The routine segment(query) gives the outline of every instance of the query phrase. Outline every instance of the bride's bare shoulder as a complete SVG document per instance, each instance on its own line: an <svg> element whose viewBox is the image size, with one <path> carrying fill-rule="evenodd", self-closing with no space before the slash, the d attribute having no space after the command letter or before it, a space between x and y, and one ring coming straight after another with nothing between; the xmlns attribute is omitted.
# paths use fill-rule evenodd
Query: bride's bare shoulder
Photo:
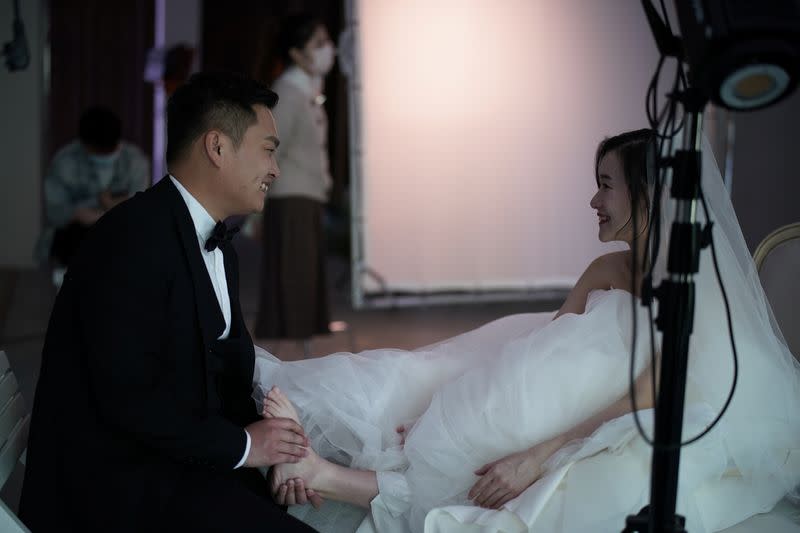
<svg viewBox="0 0 800 533"><path fill-rule="evenodd" d="M631 269L631 253L628 249L624 251L614 252L598 257L589 267L592 271L589 276L595 288L609 289L612 288L630 290L632 280Z"/></svg>
<svg viewBox="0 0 800 533"><path fill-rule="evenodd" d="M591 277L594 280L602 285L606 282L610 285L629 269L630 251L619 251L602 255L593 260L586 271Z"/></svg>
<svg viewBox="0 0 800 533"><path fill-rule="evenodd" d="M556 318L566 313L574 313L579 314L584 312L588 294L593 290L607 290L613 287L620 287L624 279L624 271L619 270L625 266L625 252L612 252L598 257L591 262L569 294L556 316Z"/></svg>

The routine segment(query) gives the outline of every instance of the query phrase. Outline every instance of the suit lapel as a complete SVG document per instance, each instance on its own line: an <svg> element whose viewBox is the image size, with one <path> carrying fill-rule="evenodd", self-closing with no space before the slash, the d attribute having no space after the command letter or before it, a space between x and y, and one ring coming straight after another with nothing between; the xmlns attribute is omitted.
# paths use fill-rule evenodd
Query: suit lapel
<svg viewBox="0 0 800 533"><path fill-rule="evenodd" d="M239 337L241 333L239 326L243 317L241 313L239 294L238 273L238 263L235 250L231 243L226 243L221 247L223 255L228 293L231 309L231 328L230 337Z"/></svg>
<svg viewBox="0 0 800 533"><path fill-rule="evenodd" d="M205 264L201 254L195 228L185 202L178 191L169 179L163 179L156 187L164 186L169 191L171 211L179 237L188 264L195 296L195 309L199 324L203 345L204 360L207 373L216 366L211 360L213 356L210 351L215 341L224 328L224 320ZM212 387L212 380L208 379L208 386Z"/></svg>
<svg viewBox="0 0 800 533"><path fill-rule="evenodd" d="M228 291L231 308L231 322L230 339L236 347L235 356L239 368L242 389L248 391L248 398L252 387L252 380L254 373L255 358L254 353L254 346L243 318L240 301L238 259L232 243L228 243L222 246Z"/></svg>

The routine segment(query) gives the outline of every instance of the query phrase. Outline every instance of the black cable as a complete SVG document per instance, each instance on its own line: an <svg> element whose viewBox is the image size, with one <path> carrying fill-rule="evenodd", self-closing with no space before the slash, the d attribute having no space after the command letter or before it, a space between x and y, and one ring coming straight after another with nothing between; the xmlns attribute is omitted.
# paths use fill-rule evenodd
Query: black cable
<svg viewBox="0 0 800 533"><path fill-rule="evenodd" d="M630 296L632 319L631 359L629 363L629 394L631 397L633 411L637 412L637 401L636 399L634 370L635 364L635 356L637 341L637 331L638 319L636 301L636 282L638 274L637 264L638 260L638 251L637 247L638 233L637 223L638 215L637 205L638 203L638 194L631 194L631 216L633 235L631 250L631 273Z"/></svg>
<svg viewBox="0 0 800 533"><path fill-rule="evenodd" d="M661 116L667 115L664 124L664 133L659 131L661 117L656 121L651 121L650 126L655 133L658 144L657 158L664 153L664 142L669 142L666 153L672 154L674 138L683 127L685 120L685 113L678 127L674 128L669 127L675 119L677 104L675 97L680 84L680 73L682 69L679 61L672 92L662 111ZM653 216L653 221L656 231L648 236L655 239L652 254L649 273L651 277L656 263L656 259L660 250L660 217ZM657 198L654 197L654 206L660 215L662 189L666 179L666 166L657 165Z"/></svg>
<svg viewBox="0 0 800 533"><path fill-rule="evenodd" d="M713 225L708 208L702 187L699 190L699 195L709 230L709 240L716 276L725 307L734 365L734 373L731 388L728 396L720 412L714 420L705 430L695 437L681 444L683 446L693 443L702 438L716 426L728 408L732 400L736 387L738 379L738 355L735 341L729 302L719 267L713 235L712 229Z"/></svg>
<svg viewBox="0 0 800 533"><path fill-rule="evenodd" d="M662 111L656 119L648 108L648 118L655 133L658 144L658 157L664 153L665 143L667 147L666 153L672 154L674 138L685 125L685 112L675 127L678 89L685 83L681 61L677 61L672 90ZM653 214L646 243L648 249L652 243L650 262L648 272L643 282L647 281L648 285L644 290L650 291L653 272L660 249L661 219L661 199L666 178L666 166L657 164L653 201ZM638 415L638 403L636 396L634 373L636 343L638 335L638 317L635 311L635 297L632 293L632 304L634 308L631 353L629 365L629 390L636 427L643 439L652 447L656 444L646 435ZM648 295L647 303L649 323L650 346L651 383L654 400L657 396L656 391L656 363L655 334L653 324L652 296ZM657 78L663 65L664 58L662 55L648 91L648 100ZM635 254L631 261L635 273L636 259ZM661 122L664 117L663 134L660 130ZM657 101L655 97L651 101Z"/></svg>
<svg viewBox="0 0 800 533"><path fill-rule="evenodd" d="M648 122L654 130L653 125L658 119L657 96L658 82L660 78L660 74L666 59L665 55L661 55L657 66L653 76L651 79L646 95L646 107Z"/></svg>
<svg viewBox="0 0 800 533"><path fill-rule="evenodd" d="M631 291L632 325L632 332L631 351L629 365L629 390L636 427L643 439L652 447L655 443L647 435L642 426L638 411L638 404L635 383L635 356L638 334L638 316L636 312L635 280L638 272L637 267L636 241L637 237L636 217L634 214L634 234L631 266L633 275ZM645 279L650 283L660 241L660 209L664 169L657 163L656 170L656 183L654 189L653 206L649 232L645 242L645 251L650 247L651 240L655 239L655 250L647 267L648 275L642 279L642 290L650 291L650 287L644 287ZM659 118L666 116L664 124L665 134L669 132L674 121L677 104L674 98L670 98L666 103L663 111L658 118L648 112L651 129L656 133L656 139L658 143L658 154L663 153L664 142L669 142L671 154L672 139L675 136L659 135ZM651 383L653 396L656 397L656 355L652 315L652 299L648 294L648 314L650 325L650 335ZM665 59L662 55L648 90L656 91L657 85L657 79ZM673 89L677 89L679 81L676 71L676 78L673 84ZM636 209L638 198L632 198L632 209Z"/></svg>
<svg viewBox="0 0 800 533"><path fill-rule="evenodd" d="M662 110L658 114L658 84L665 59L662 54L649 85L646 97L646 110L651 129L655 132L658 148L658 157L665 153L673 154L674 139L685 125L686 112L677 120L677 95L688 87L682 61L677 61L672 89ZM647 270L647 274L642 281L642 291L648 291L647 302L650 335L651 383L654 396L656 396L656 378L655 337L653 319L652 277L661 246L661 200L666 179L667 165L659 164L664 160L658 159L653 195L652 217L649 223L650 228L645 243L645 251L650 251L650 261ZM634 375L636 343L638 334L638 317L635 306L635 280L638 272L637 267L636 241L637 237L636 220L634 216L634 234L631 264L633 275L631 295L633 324L631 354L629 368L629 389L636 427L643 439L651 446L656 445L645 433L638 415ZM722 409L713 422L698 435L678 445L666 445L662 449L675 449L695 442L707 434L719 421L729 406L732 400L738 377L738 357L736 350L729 304L720 273L712 233L708 241L712 248L712 255L718 282L724 299L734 360L734 379L727 399ZM712 223L701 187L699 191L709 229ZM660 0L662 15L671 34L671 27L663 0ZM632 198L632 209L636 210L638 198Z"/></svg>
<svg viewBox="0 0 800 533"><path fill-rule="evenodd" d="M662 16L664 20L666 27L670 34L672 34L672 30L668 14L666 9L664 0L660 0L660 5L662 13Z"/></svg>
<svg viewBox="0 0 800 533"><path fill-rule="evenodd" d="M678 87L686 88L686 79L680 60L676 69L673 91L660 116L656 117L657 97L657 83L665 59L662 55L649 86L647 96L647 113L651 128L655 131L658 142L658 157L662 154L665 143L669 146L667 153L672 154L674 138L685 124L685 112L676 128L672 126L675 121L677 103L676 98ZM716 276L724 300L734 363L734 374L731 388L725 403L716 418L700 433L694 437L677 445L658 446L661 449L675 449L694 443L709 433L719 422L731 403L738 379L738 360L729 303L720 272L713 236L710 230L713 224L701 186L699 192L709 231L709 239ZM646 248L652 245L650 262L648 272L642 282L651 282L653 273L661 244L660 239L661 225L660 221L661 197L666 179L666 165L657 164L653 198L652 218L649 222L650 227L645 244ZM631 353L629 368L629 389L635 422L639 434L651 447L655 446L655 442L646 435L639 418L635 387L634 371L638 321L635 307L636 299L634 295L637 260L637 254L632 252L632 268L633 276L631 297L633 316L633 327ZM656 394L655 351L653 320L652 298L648 297L647 305L650 330L651 367L652 371L651 381L654 397ZM634 216L634 250L636 250L636 222ZM664 133L660 132L661 119L665 114L666 118L663 125ZM634 209L638 200L633 198L632 203ZM642 290L651 290L643 286Z"/></svg>
<svg viewBox="0 0 800 533"><path fill-rule="evenodd" d="M673 93L674 95L677 89L685 89L687 85L687 82L683 66L682 58L677 58L676 71L678 77L673 87ZM671 36L673 34L672 27L667 9L664 0L660 0L661 13L666 29ZM683 125L683 119L677 131L669 136L674 137Z"/></svg>
<svg viewBox="0 0 800 533"><path fill-rule="evenodd" d="M734 366L734 372L730 391L722 408L716 417L705 429L695 436L676 445L659 446L659 449L667 450L681 448L699 440L708 434L719 422L729 407L734 395L738 379L738 353L736 347L729 302L720 271L712 230L713 223L702 188L700 186L699 195L709 230L709 240L716 277L723 299L725 307L728 327L729 337L731 344ZM634 411L634 418L640 434L645 441L651 446L655 444L645 433L638 418L637 411ZM635 408L635 392L633 398ZM652 313L650 319L652 325ZM631 380L633 374L631 370Z"/></svg>
<svg viewBox="0 0 800 533"><path fill-rule="evenodd" d="M682 62L678 60L676 63L675 80L673 84L672 91L669 96L674 102L677 98L679 92L685 90L687 86ZM685 118L686 114L684 110L683 115L675 128L664 134L667 137L671 140L682 130L685 124Z"/></svg>

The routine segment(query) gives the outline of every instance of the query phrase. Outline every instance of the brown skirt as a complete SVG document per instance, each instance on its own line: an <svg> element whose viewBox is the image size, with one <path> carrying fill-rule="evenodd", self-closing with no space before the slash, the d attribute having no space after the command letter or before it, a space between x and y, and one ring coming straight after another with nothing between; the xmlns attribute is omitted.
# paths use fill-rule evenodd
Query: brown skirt
<svg viewBox="0 0 800 533"><path fill-rule="evenodd" d="M329 314L326 279L324 266L325 260L323 230L323 204L315 200L298 197L267 199L263 218L263 247L259 305L254 331L256 338L273 339L307 339L316 334L329 333Z"/></svg>

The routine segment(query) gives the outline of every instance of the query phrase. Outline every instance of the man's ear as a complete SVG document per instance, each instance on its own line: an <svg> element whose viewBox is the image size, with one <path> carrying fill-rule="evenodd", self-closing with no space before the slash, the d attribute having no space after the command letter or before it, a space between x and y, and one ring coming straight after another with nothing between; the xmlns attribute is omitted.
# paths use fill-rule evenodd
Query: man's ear
<svg viewBox="0 0 800 533"><path fill-rule="evenodd" d="M226 149L223 142L224 138L220 132L215 130L211 130L204 135L203 144L205 153L214 166L221 167L222 165L223 154Z"/></svg>

